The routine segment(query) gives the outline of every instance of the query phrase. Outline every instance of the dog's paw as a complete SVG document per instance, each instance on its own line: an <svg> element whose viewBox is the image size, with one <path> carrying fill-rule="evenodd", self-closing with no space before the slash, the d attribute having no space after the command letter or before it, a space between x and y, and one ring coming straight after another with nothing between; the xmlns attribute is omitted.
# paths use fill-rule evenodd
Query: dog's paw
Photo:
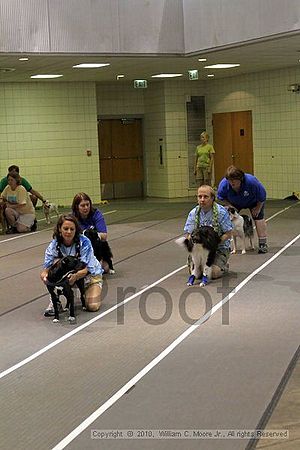
<svg viewBox="0 0 300 450"><path fill-rule="evenodd" d="M207 276L205 275L204 274L200 283L200 287L202 287L206 286L209 282L209 280Z"/></svg>
<svg viewBox="0 0 300 450"><path fill-rule="evenodd" d="M115 274L115 270L113 269L109 269L109 274Z"/></svg>
<svg viewBox="0 0 300 450"><path fill-rule="evenodd" d="M194 283L195 279L195 275L190 275L189 280L188 278L187 286L192 286Z"/></svg>
<svg viewBox="0 0 300 450"><path fill-rule="evenodd" d="M241 253L244 254L246 254L246 250L244 248Z"/></svg>
<svg viewBox="0 0 300 450"><path fill-rule="evenodd" d="M236 254L237 253L236 250L232 250L231 253L232 254Z"/></svg>
<svg viewBox="0 0 300 450"><path fill-rule="evenodd" d="M54 317L53 322L54 323L58 323L59 321L59 319L55 319Z"/></svg>

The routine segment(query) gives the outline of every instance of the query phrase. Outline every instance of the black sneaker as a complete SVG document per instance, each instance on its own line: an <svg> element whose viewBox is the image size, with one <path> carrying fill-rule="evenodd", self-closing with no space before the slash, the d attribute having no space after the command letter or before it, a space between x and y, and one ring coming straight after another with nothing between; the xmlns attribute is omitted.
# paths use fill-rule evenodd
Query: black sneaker
<svg viewBox="0 0 300 450"><path fill-rule="evenodd" d="M16 228L14 227L10 227L6 230L6 234L16 234L17 232Z"/></svg>
<svg viewBox="0 0 300 450"><path fill-rule="evenodd" d="M259 244L258 253L259 254L263 254L268 253L268 245L265 243L261 243L263 244Z"/></svg>
<svg viewBox="0 0 300 450"><path fill-rule="evenodd" d="M37 231L37 221L38 220L34 219L34 222L30 229L31 232L33 232Z"/></svg>

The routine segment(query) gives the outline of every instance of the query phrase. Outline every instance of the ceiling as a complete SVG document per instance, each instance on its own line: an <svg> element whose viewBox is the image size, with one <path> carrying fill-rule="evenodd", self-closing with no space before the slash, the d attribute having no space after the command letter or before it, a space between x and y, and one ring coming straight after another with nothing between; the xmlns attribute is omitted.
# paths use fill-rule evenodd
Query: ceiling
<svg viewBox="0 0 300 450"><path fill-rule="evenodd" d="M207 80L207 74L214 73L216 79L261 71L285 68L299 65L300 53L300 33L238 46L232 48L218 49L204 53L181 56L168 55L162 56L130 56L93 55L21 54L0 54L0 82L37 82L29 77L36 74L62 74L63 77L52 80L37 80L41 82L85 81L125 83L137 79L146 79L150 82L155 82L151 75L162 73L183 73L182 79L188 79L188 70L199 69L199 80ZM110 66L97 69L72 69L73 65L88 62L110 63ZM239 63L240 67L229 69L204 69L205 65L216 63ZM21 62L17 59L22 56L28 56L30 60ZM116 81L116 77L119 73L126 75L122 80ZM198 58L207 58L207 62L199 62ZM3 71L7 68L16 69L11 72Z"/></svg>

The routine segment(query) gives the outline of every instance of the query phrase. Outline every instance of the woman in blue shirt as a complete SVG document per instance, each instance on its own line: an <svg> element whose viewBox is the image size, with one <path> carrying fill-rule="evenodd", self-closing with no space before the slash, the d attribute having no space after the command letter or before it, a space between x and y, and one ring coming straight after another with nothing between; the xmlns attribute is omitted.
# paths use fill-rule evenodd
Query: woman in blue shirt
<svg viewBox="0 0 300 450"><path fill-rule="evenodd" d="M86 193L81 192L76 194L73 200L72 205L72 213L77 219L79 223L81 230L83 231L88 228L92 228L96 229L101 240L107 240L107 229L105 221L102 213L97 208L93 207L91 199Z"/></svg>
<svg viewBox="0 0 300 450"><path fill-rule="evenodd" d="M222 201L225 205L234 207L239 211L242 209L249 209L253 219L255 222L259 243L258 253L266 253L268 252L266 223L264 217L264 208L266 197L266 191L264 187L256 177L250 174L245 173L240 169L233 166L229 166L226 172L225 178L222 179L218 187L217 198Z"/></svg>
<svg viewBox="0 0 300 450"><path fill-rule="evenodd" d="M105 221L103 215L100 210L94 207L93 206L91 198L85 193L82 192L75 195L72 204L72 213L77 219L80 225L81 231L83 231L89 228L93 228L97 230L100 239L106 241L107 239L107 229ZM107 261L101 261L101 263L105 273L109 273L109 267Z"/></svg>

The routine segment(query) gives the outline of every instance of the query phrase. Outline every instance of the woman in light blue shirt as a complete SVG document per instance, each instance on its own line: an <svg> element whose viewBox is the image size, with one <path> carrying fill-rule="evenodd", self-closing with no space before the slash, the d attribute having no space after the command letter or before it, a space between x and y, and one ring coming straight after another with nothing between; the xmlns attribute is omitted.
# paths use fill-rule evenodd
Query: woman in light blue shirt
<svg viewBox="0 0 300 450"><path fill-rule="evenodd" d="M80 233L80 227L76 218L72 215L61 215L59 218L53 234L53 239L50 243L45 252L44 268L40 275L43 282L47 284L47 277L50 266L54 263L56 259L66 256L77 256L87 267L73 274L69 278L69 282L72 286L79 278L84 278L85 290L85 296L86 306L89 311L98 311L101 303L102 276L103 270L101 265L94 255L94 252L90 240ZM54 315L52 302L45 311L44 316L50 316Z"/></svg>

